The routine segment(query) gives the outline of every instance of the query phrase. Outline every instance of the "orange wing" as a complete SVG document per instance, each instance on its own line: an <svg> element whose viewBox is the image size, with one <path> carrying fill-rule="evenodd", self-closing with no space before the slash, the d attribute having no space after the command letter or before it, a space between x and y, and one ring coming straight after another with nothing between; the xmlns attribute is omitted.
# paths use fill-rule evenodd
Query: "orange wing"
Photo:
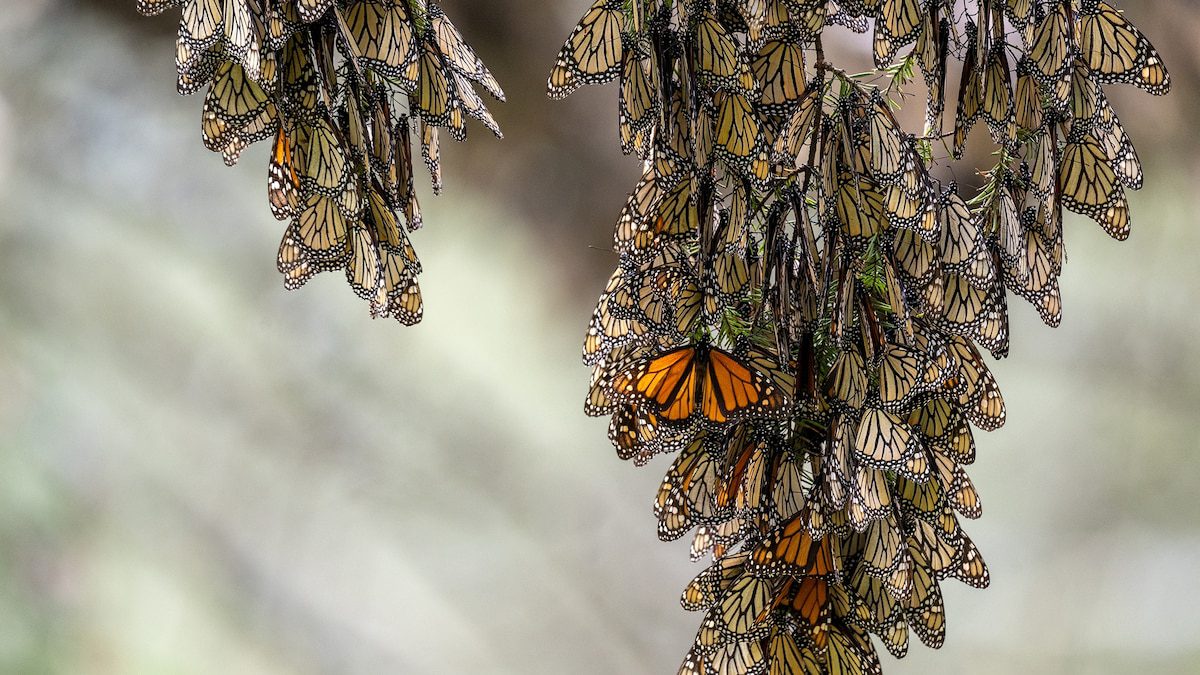
<svg viewBox="0 0 1200 675"><path fill-rule="evenodd" d="M791 606L809 624L811 633L815 646L819 649L823 649L827 641L827 626L830 614L829 591L829 581L822 577L808 576L799 582Z"/></svg>
<svg viewBox="0 0 1200 675"><path fill-rule="evenodd" d="M751 408L764 412L778 410L785 405L786 399L783 393L768 376L745 365L733 355L716 348L709 348L705 373L702 403L702 413L710 420L718 423L727 421L730 415Z"/></svg>
<svg viewBox="0 0 1200 675"><path fill-rule="evenodd" d="M286 131L281 124L278 131L269 167L268 193L269 201L273 215L279 220L287 220L295 214L299 200L298 194L299 180L294 169L291 149Z"/></svg>
<svg viewBox="0 0 1200 675"><path fill-rule="evenodd" d="M808 514L802 512L764 539L753 552L750 561L753 573L774 576L786 573L795 576L807 575L825 577L834 573L835 569L828 537L814 539L808 525Z"/></svg>
<svg viewBox="0 0 1200 675"><path fill-rule="evenodd" d="M685 346L668 351L641 363L631 370L623 373L613 380L613 389L620 396L638 395L649 401L662 419L670 421L680 421L688 419L694 412L696 400L697 372L697 348L690 346Z"/></svg>

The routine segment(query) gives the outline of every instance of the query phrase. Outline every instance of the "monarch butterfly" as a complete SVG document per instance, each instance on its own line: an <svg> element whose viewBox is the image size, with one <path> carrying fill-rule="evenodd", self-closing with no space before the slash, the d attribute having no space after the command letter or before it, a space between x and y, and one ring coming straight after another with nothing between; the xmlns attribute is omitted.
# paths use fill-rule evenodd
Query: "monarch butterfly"
<svg viewBox="0 0 1200 675"><path fill-rule="evenodd" d="M836 621L830 627L828 641L829 645L823 656L826 672L838 675L855 675L860 672L866 675L880 675L882 669L875 651L866 633L850 624Z"/></svg>
<svg viewBox="0 0 1200 675"><path fill-rule="evenodd" d="M430 124L422 117L420 121L421 139L421 151L422 157L431 177L431 187L435 195L441 193L443 186L440 158L440 139L436 125Z"/></svg>
<svg viewBox="0 0 1200 675"><path fill-rule="evenodd" d="M394 318L404 326L414 326L423 319L423 300L419 285L415 277L394 288L387 288L388 305L377 312L376 317L389 317Z"/></svg>
<svg viewBox="0 0 1200 675"><path fill-rule="evenodd" d="M726 592L715 609L725 627L734 634L743 635L760 626L772 599L772 584L750 574L744 574L741 578L737 579Z"/></svg>
<svg viewBox="0 0 1200 675"><path fill-rule="evenodd" d="M338 266L345 261L348 250L349 223L335 200L319 193L313 193L308 196L300 213L295 221L297 240L309 255L315 259L332 263Z"/></svg>
<svg viewBox="0 0 1200 675"><path fill-rule="evenodd" d="M681 604L687 611L696 611L710 608L716 604L720 596L724 594L736 579L741 578L745 563L749 556L749 552L741 552L727 555L718 560L697 575L686 587L681 597Z"/></svg>
<svg viewBox="0 0 1200 675"><path fill-rule="evenodd" d="M1025 258L1023 254L1023 225L1017 209L1014 193L1015 186L1009 179L1002 179L991 200L985 206L985 226L990 236L988 241L995 241L994 247L1002 263L1016 268L1022 277L1027 273L1024 264Z"/></svg>
<svg viewBox="0 0 1200 675"><path fill-rule="evenodd" d="M851 237L865 239L873 236L887 226L884 220L884 198L873 183L861 176L854 178L846 171L840 175L837 185L835 211L844 233Z"/></svg>
<svg viewBox="0 0 1200 675"><path fill-rule="evenodd" d="M1107 103L1104 99L1100 84L1092 73L1088 71L1081 61L1076 60L1071 76L1070 98L1068 111L1072 118L1084 122L1098 121L1102 107L1107 107Z"/></svg>
<svg viewBox="0 0 1200 675"><path fill-rule="evenodd" d="M720 423L751 414L770 415L781 413L789 403L783 393L768 376L748 366L733 355L718 348L703 343L678 347L659 354L618 375L613 382L613 390L620 397L644 402L663 419L672 422L685 421L698 411L709 422Z"/></svg>
<svg viewBox="0 0 1200 675"><path fill-rule="evenodd" d="M964 388L959 401L968 420L985 431L991 431L1003 425L1006 419L1005 405L997 383L973 345L961 336L950 336L949 351L959 364L959 371L963 379Z"/></svg>
<svg viewBox="0 0 1200 675"><path fill-rule="evenodd" d="M610 286L601 297L593 314L584 341L583 360L586 365L595 365L613 350L624 345L642 342L648 331L645 325L635 318L623 317L611 310L611 295L615 290L614 284L624 283L618 274L614 274L614 278L610 280Z"/></svg>
<svg viewBox="0 0 1200 675"><path fill-rule="evenodd" d="M965 517L971 519L979 518L982 514L982 506L980 498L965 470L952 459L942 453L934 451L935 466L938 470L938 480L944 488L948 505Z"/></svg>
<svg viewBox="0 0 1200 675"><path fill-rule="evenodd" d="M915 397L922 392L922 374L926 370L923 355L913 349L900 345L889 345L880 358L878 370L878 384L880 400L885 409L903 411L911 408Z"/></svg>
<svg viewBox="0 0 1200 675"><path fill-rule="evenodd" d="M360 298L374 300L378 295L382 281L382 272L379 253L372 229L357 221L350 226L349 253L345 273L350 287Z"/></svg>
<svg viewBox="0 0 1200 675"><path fill-rule="evenodd" d="M1043 322L1052 327L1057 326L1061 320L1061 301L1057 273L1051 260L1048 246L1039 232L1027 227L1022 239L1021 259L1023 264L1019 269L1015 266L1006 266L1004 280L1009 289L1029 301L1038 311ZM1031 222L1035 217L1033 208L1026 212L1026 219Z"/></svg>
<svg viewBox="0 0 1200 675"><path fill-rule="evenodd" d="M726 93L722 92L717 94L718 114L713 137L714 147L735 167L745 172L753 174L752 164L758 157L760 134L759 126L755 118L753 107L748 97L742 93Z"/></svg>
<svg viewBox="0 0 1200 675"><path fill-rule="evenodd" d="M831 402L839 403L852 411L861 408L866 398L869 383L862 355L855 348L839 352L827 376L826 393Z"/></svg>
<svg viewBox="0 0 1200 675"><path fill-rule="evenodd" d="M700 217L693 180L683 179L660 200L654 210L653 230L655 234L671 237L683 236L698 237L700 228Z"/></svg>
<svg viewBox="0 0 1200 675"><path fill-rule="evenodd" d="M773 486L771 492L771 502L775 516L782 520L786 520L792 517L803 509L806 503L806 491L804 483L804 465L794 457L791 452L784 451L776 454L769 484Z"/></svg>
<svg viewBox="0 0 1200 675"><path fill-rule="evenodd" d="M720 521L720 514L717 510L715 498L720 478L719 462L716 456L720 449L713 440L701 434L696 434L691 442L679 455L664 479L655 502L655 515L659 520L658 537L664 541L673 541L695 527Z"/></svg>
<svg viewBox="0 0 1200 675"><path fill-rule="evenodd" d="M400 170L396 165L397 155L395 147L397 141L393 137L393 118L387 90L383 87L369 88L364 98L365 114L364 124L369 124L368 152L366 158L372 171L378 179L382 192L391 204L399 204L400 198Z"/></svg>
<svg viewBox="0 0 1200 675"><path fill-rule="evenodd" d="M936 215L931 206L932 199L929 190L922 189L924 180L913 171L902 175L902 181L888 185L885 196L885 207L888 218L887 223L896 228L911 229L923 236L931 236L935 231ZM906 187L906 182L910 182L915 186L912 190ZM916 167L914 163L909 162L907 166ZM911 180L905 181L905 174ZM909 153L911 148L904 152Z"/></svg>
<svg viewBox="0 0 1200 675"><path fill-rule="evenodd" d="M627 255L643 253L652 250L656 242L655 222L651 217L655 209L661 202L663 192L660 186L660 180L648 162L644 168L642 176L629 196L619 216L614 232L613 249L619 253Z"/></svg>
<svg viewBox="0 0 1200 675"><path fill-rule="evenodd" d="M940 132L942 125L942 115L945 104L945 83L947 72L947 58L949 46L949 32L947 20L938 16L940 2L932 2L924 15L924 24L917 37L915 50L917 61L924 75L924 80L928 90L926 108L926 123L929 128Z"/></svg>
<svg viewBox="0 0 1200 675"><path fill-rule="evenodd" d="M266 12L267 45L270 50L281 50L289 39L304 27L296 5L292 3L271 3Z"/></svg>
<svg viewBox="0 0 1200 675"><path fill-rule="evenodd" d="M846 520L854 531L862 531L872 522L887 517L891 508L892 500L888 475L883 470L877 469L865 463L859 463L853 471L851 479L846 485L849 501L844 514ZM924 480L924 475L927 471L927 467L915 466L916 460L922 456L914 453L912 457L914 466L898 473L907 476L920 476L919 480Z"/></svg>
<svg viewBox="0 0 1200 675"><path fill-rule="evenodd" d="M463 140L465 133L465 121L461 104L433 42L426 40L422 42L417 89L410 95L411 107L420 115L423 123L429 126L448 127L456 140Z"/></svg>
<svg viewBox="0 0 1200 675"><path fill-rule="evenodd" d="M1085 215L1097 221L1110 236L1118 240L1127 239L1130 231L1128 206L1123 188L1116 175L1103 148L1093 134L1080 127L1074 127L1062 152L1058 173L1058 186L1063 205L1069 209Z"/></svg>
<svg viewBox="0 0 1200 675"><path fill-rule="evenodd" d="M321 118L312 125L300 124L295 129L295 144L293 155L304 194L338 197L344 193L352 174L347 165L347 158L340 134L328 118Z"/></svg>
<svg viewBox="0 0 1200 675"><path fill-rule="evenodd" d="M896 229L892 237L892 253L897 264L896 268L910 286L921 286L927 284L940 269L936 247L924 239L918 232L908 229Z"/></svg>
<svg viewBox="0 0 1200 675"><path fill-rule="evenodd" d="M1067 16L1067 3L1060 0L1056 0L1053 7L1038 24L1033 31L1028 53L1032 68L1031 73L1042 85L1048 89L1053 101L1064 99L1066 81L1069 76L1072 60L1072 48L1069 36L1069 22Z"/></svg>
<svg viewBox="0 0 1200 675"><path fill-rule="evenodd" d="M801 647L800 643L785 626L777 626L773 628L767 643L767 651L770 664L768 672L772 675L780 675L788 673L820 673L820 666L816 661L812 650Z"/></svg>
<svg viewBox="0 0 1200 675"><path fill-rule="evenodd" d="M633 347L627 345L614 348L611 352L606 352L600 355L592 368L588 394L584 404L584 414L590 417L597 417L615 413L620 405L611 394L611 382L614 375L624 369L635 358L636 353Z"/></svg>
<svg viewBox="0 0 1200 675"><path fill-rule="evenodd" d="M1004 13L1018 30L1018 32L1027 44L1030 39L1030 33L1032 29L1032 21L1034 17L1034 13L1033 0L1007 0L1004 4Z"/></svg>
<svg viewBox="0 0 1200 675"><path fill-rule="evenodd" d="M382 192L373 186L368 195L368 202L367 221L372 224L376 240L381 248L399 252L404 259L402 263L404 275L414 275L421 272L420 265L405 233L401 228L393 209L386 201Z"/></svg>
<svg viewBox="0 0 1200 675"><path fill-rule="evenodd" d="M889 65L899 48L910 43L916 38L917 32L922 26L922 19L926 10L924 6L928 3L923 0L881 0L876 23L873 44L873 53L876 66L883 69Z"/></svg>
<svg viewBox="0 0 1200 675"><path fill-rule="evenodd" d="M505 94L493 75L476 53L466 42L440 6L431 3L427 9L427 17L439 51L452 69L466 78L481 85L491 96L500 101L505 101Z"/></svg>
<svg viewBox="0 0 1200 675"><path fill-rule="evenodd" d="M1030 188L1035 194L1044 199L1050 199L1056 186L1057 178L1059 150L1057 146L1057 138L1051 126L1047 125L1049 127L1029 136L1026 142L1026 156L1030 173Z"/></svg>
<svg viewBox="0 0 1200 675"><path fill-rule="evenodd" d="M795 166L800 157L801 150L815 129L814 121L821 105L818 88L810 86L795 107L794 111L775 141L774 152Z"/></svg>
<svg viewBox="0 0 1200 675"><path fill-rule="evenodd" d="M409 120L407 116L401 116L397 122L391 135L395 157L394 163L397 170L397 183L400 200L404 213L407 228L410 232L422 228L423 220L416 192L412 161L412 151Z"/></svg>
<svg viewBox="0 0 1200 675"><path fill-rule="evenodd" d="M1003 352L1007 347L1007 304L1003 285L996 272L997 266L991 262L991 254L985 251L991 281L982 287L967 275L960 272L949 272L944 277L944 286L942 326L949 331L973 338L993 352Z"/></svg>
<svg viewBox="0 0 1200 675"><path fill-rule="evenodd" d="M279 220L287 220L295 215L299 199L300 180L296 173L291 150L291 141L285 128L281 125L278 129L269 165L268 176L268 198L273 216Z"/></svg>
<svg viewBox="0 0 1200 675"><path fill-rule="evenodd" d="M766 656L762 641L758 636L752 639L727 643L712 654L712 665L709 672L728 673L746 673L759 672L766 667L765 660Z"/></svg>
<svg viewBox="0 0 1200 675"><path fill-rule="evenodd" d="M912 567L905 542L905 538L893 513L886 517L872 521L865 531L849 541L860 546L861 558L858 568L867 574L880 580L890 587L896 597L904 597L912 580L905 573Z"/></svg>
<svg viewBox="0 0 1200 675"><path fill-rule="evenodd" d="M994 140L1002 146L1011 147L1015 142L1016 135L1014 125L1013 95L1008 62L1003 41L991 45L987 65L982 75L981 88L979 92L979 112L986 122Z"/></svg>
<svg viewBox="0 0 1200 675"><path fill-rule="evenodd" d="M921 483L901 476L897 478L895 493L896 500L905 510L914 510L928 514L941 509L945 502L942 485L938 480L927 480Z"/></svg>
<svg viewBox="0 0 1200 675"><path fill-rule="evenodd" d="M883 580L871 573L868 565L860 563L854 566L847 576L846 589L853 608L848 618L850 622L872 632L879 634L890 651L899 659L904 653L897 654L896 650L903 651L905 639L895 640L889 638L889 630L896 623L903 624L902 609L890 587ZM906 598L909 588L898 595L900 599Z"/></svg>
<svg viewBox="0 0 1200 675"><path fill-rule="evenodd" d="M623 460L633 460L637 466L643 465L657 454L672 454L683 448L690 439L693 430L685 427L681 429L661 426L654 414L633 405L621 405L613 414L609 428L609 438L616 449L619 458Z"/></svg>
<svg viewBox="0 0 1200 675"><path fill-rule="evenodd" d="M1143 34L1123 17L1120 11L1099 0L1082 0L1079 9L1079 36L1078 41L1080 52L1089 69L1095 73L1101 82L1130 83L1155 95L1164 95L1170 91L1170 78L1158 53Z"/></svg>
<svg viewBox="0 0 1200 675"><path fill-rule="evenodd" d="M224 30L226 20L232 20L231 27L240 23L233 15L225 17L223 0L189 0L184 6L182 14L177 47L177 67L180 73L190 72L195 61L201 58L207 50L220 42L224 36ZM238 3L234 10L240 9L244 15L247 11L244 3Z"/></svg>
<svg viewBox="0 0 1200 675"><path fill-rule="evenodd" d="M928 648L939 649L945 642L945 615L941 590L937 580L931 572L924 554L919 548L910 545L909 553L913 561L912 577L913 581L912 590L905 605L905 616L911 629Z"/></svg>
<svg viewBox="0 0 1200 675"><path fill-rule="evenodd" d="M673 329L678 335L689 335L693 333L700 319L702 313L712 314L714 299L705 293L694 274L682 268L666 270L659 274L656 283L672 305L675 323Z"/></svg>
<svg viewBox="0 0 1200 675"><path fill-rule="evenodd" d="M1133 146L1095 78L1078 60L1072 76L1070 111L1077 124L1090 126L1094 135L1101 145L1118 180L1124 185L1132 189L1139 189L1142 184L1142 167Z"/></svg>
<svg viewBox="0 0 1200 675"><path fill-rule="evenodd" d="M976 288L986 290L996 283L997 272L991 256L987 240L983 235L982 223L977 222L977 218L957 195L947 192L942 199L941 220L942 224L941 241L943 271L960 275Z"/></svg>
<svg viewBox="0 0 1200 675"><path fill-rule="evenodd" d="M808 630L817 648L824 648L827 628L832 610L830 599L830 585L828 579L817 576L806 576L798 580L792 579L786 584L784 594L790 594L789 606L807 625Z"/></svg>
<svg viewBox="0 0 1200 675"><path fill-rule="evenodd" d="M965 533L959 530L958 535L961 541L958 558L955 566L951 568L951 575L967 584L976 588L986 588L990 583L990 574L982 556L973 542Z"/></svg>
<svg viewBox="0 0 1200 675"><path fill-rule="evenodd" d="M277 267L280 273L284 275L284 285L286 289L291 290L297 289L318 273L334 267L314 261L299 243L294 224L286 230L280 245L277 257Z"/></svg>
<svg viewBox="0 0 1200 675"><path fill-rule="evenodd" d="M202 116L202 127L204 143L207 149L220 152L226 149L233 137L237 137L244 145L268 137L274 131L275 107L261 87L249 77L241 65L227 61L218 69L204 102ZM267 120L266 124L255 124L256 120L263 117Z"/></svg>
<svg viewBox="0 0 1200 675"><path fill-rule="evenodd" d="M280 90L279 106L285 117L295 121L310 124L314 122L318 116L318 105L321 95L319 76L316 71L310 49L310 43L305 34L297 34L287 41L281 53L281 58L284 65Z"/></svg>
<svg viewBox="0 0 1200 675"><path fill-rule="evenodd" d="M276 109L273 104L269 104L261 109L258 115L245 124L237 127L227 127L222 135L214 145L213 150L221 152L224 163L228 166L234 166L238 161L242 152L252 143L271 137L279 123Z"/></svg>
<svg viewBox="0 0 1200 675"><path fill-rule="evenodd" d="M753 79L746 67L739 58L739 46L714 14L706 10L701 15L696 23L694 43L696 73L699 80L714 87L734 92L738 91L747 92L754 89Z"/></svg>
<svg viewBox="0 0 1200 675"><path fill-rule="evenodd" d="M420 49L415 33L415 28L406 2L395 0L357 0L341 11L351 40L349 44L356 49L358 59L364 68L372 69L395 80L402 91L409 92L415 91L418 85Z"/></svg>
<svg viewBox="0 0 1200 675"><path fill-rule="evenodd" d="M931 518L920 517L913 520L914 526L910 537L928 556L930 570L938 579L955 578L977 588L986 588L990 582L990 576L986 565L976 546L961 528L956 515L948 505L941 513Z"/></svg>
<svg viewBox="0 0 1200 675"><path fill-rule="evenodd" d="M839 511L845 507L849 498L849 492L854 482L852 471L853 466L850 454L853 442L853 425L848 423L845 415L837 415L832 418L828 426L825 453L819 463L819 469L814 467L814 475L819 475L819 480L814 482L819 486L822 503L830 512Z"/></svg>
<svg viewBox="0 0 1200 675"><path fill-rule="evenodd" d="M968 136L979 114L980 103L982 98L980 70L985 65L978 62L979 43L976 29L973 24L968 24L966 45L959 90L959 95L955 119L953 154L956 159L961 158Z"/></svg>
<svg viewBox="0 0 1200 675"><path fill-rule="evenodd" d="M718 296L725 302L732 302L741 297L749 287L750 273L750 267L744 254L733 248L729 248L713 256L709 270L712 281L712 285Z"/></svg>
<svg viewBox="0 0 1200 675"><path fill-rule="evenodd" d="M647 131L659 118L661 85L657 80L660 70L653 50L648 58L642 58L636 51L628 50L624 57L619 98L619 129L623 153L630 154L636 150L640 156L647 157L651 148Z"/></svg>
<svg viewBox="0 0 1200 675"><path fill-rule="evenodd" d="M1014 121L1020 128L1030 131L1041 129L1044 117L1044 107L1042 103L1041 90L1032 72L1032 66L1028 55L1021 57L1017 64L1016 72L1017 76L1013 101Z"/></svg>
<svg viewBox="0 0 1200 675"><path fill-rule="evenodd" d="M962 414L955 412L953 419L948 420L944 431L938 437L926 439L930 449L944 454L961 464L969 464L974 462L976 450L972 431Z"/></svg>
<svg viewBox="0 0 1200 675"><path fill-rule="evenodd" d="M769 114L790 112L795 101L799 99L806 93L803 49L801 44L790 40L771 40L764 43L751 65L752 71L761 91L758 102L760 110Z"/></svg>
<svg viewBox="0 0 1200 675"><path fill-rule="evenodd" d="M878 184L889 184L902 170L903 141L900 129L894 117L877 89L873 94L867 113L869 124L869 150L871 174Z"/></svg>
<svg viewBox="0 0 1200 675"><path fill-rule="evenodd" d="M754 548L746 570L753 575L765 577L777 577L785 574L797 577L804 576L831 577L837 572L830 537L815 538L812 532L810 516L806 511L802 511L775 529Z"/></svg>
<svg viewBox="0 0 1200 675"><path fill-rule="evenodd" d="M623 50L622 31L625 0L596 0L570 35L562 49L548 79L548 93L551 98L558 99L564 98L584 84L602 84L616 78L620 73Z"/></svg>

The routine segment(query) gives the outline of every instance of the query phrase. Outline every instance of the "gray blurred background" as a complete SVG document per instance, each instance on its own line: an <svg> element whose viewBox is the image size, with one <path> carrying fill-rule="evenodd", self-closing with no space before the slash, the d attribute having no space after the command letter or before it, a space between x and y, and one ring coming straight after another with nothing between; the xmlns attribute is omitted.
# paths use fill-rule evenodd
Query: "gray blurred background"
<svg viewBox="0 0 1200 675"><path fill-rule="evenodd" d="M588 374L578 361L579 344L591 307L615 260L608 250L612 222L639 169L616 149L614 88L584 90L563 104L543 98L544 74L587 0L443 3L504 84L512 102L493 108L508 137L500 143L475 126L468 145L445 144L447 195L425 200L428 227L413 238L425 265L426 320L415 330L372 320L338 275L321 276L300 292L284 293L273 262L282 227L269 217L265 197L266 148L256 145L232 171L199 144L200 99L175 96L172 44L178 13L146 20L121 1L6 0L0 11L0 672L92 674L455 673L673 673L700 619L678 608L678 591L700 567L687 562L686 543L659 544L649 506L667 459L640 470L617 460L605 437L605 422L581 415ZM1175 93L1159 100L1119 86L1110 93L1145 161L1148 188L1133 195L1134 234L1125 244L1111 241L1089 220L1070 218L1063 327L1045 329L1028 306L1013 303L1013 356L994 366L1008 403L1008 427L980 438L979 460L970 472L986 503L984 519L967 525L993 570L992 588L982 592L947 583L948 642L939 653L918 646L900 663L883 656L888 673L1200 673L1200 324L1198 80L1200 18L1190 2L1121 2L1155 41L1175 78Z"/></svg>

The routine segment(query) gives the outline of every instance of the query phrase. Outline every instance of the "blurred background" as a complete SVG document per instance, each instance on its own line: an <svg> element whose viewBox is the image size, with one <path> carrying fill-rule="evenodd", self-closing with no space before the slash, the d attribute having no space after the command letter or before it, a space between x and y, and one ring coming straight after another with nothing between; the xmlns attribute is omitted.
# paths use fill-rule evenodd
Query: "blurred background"
<svg viewBox="0 0 1200 675"><path fill-rule="evenodd" d="M659 544L649 506L668 458L641 469L617 460L605 437L606 422L581 414L588 376L577 355L588 316L615 260L609 248L613 220L639 169L615 147L615 88L588 89L559 104L543 97L545 74L586 2L445 0L444 5L507 89L511 102L493 108L508 137L500 142L474 126L469 144L444 144L447 194L423 200L429 225L413 238L425 266L426 320L414 330L372 320L338 274L319 277L299 292L285 293L273 264L282 227L269 217L265 197L266 145L254 146L233 171L199 144L200 99L174 95L173 43L178 12L146 20L127 1L22 0L0 6L0 673L136 674L413 673L673 673L700 621L677 606L678 592L701 567L687 562L686 543ZM993 586L982 592L947 583L948 641L939 653L915 645L906 660L883 657L887 673L1200 673L1200 312L1200 173L1197 95L1200 15L1188 0L1119 2L1153 39L1175 77L1174 93L1160 100L1120 86L1109 91L1146 164L1147 188L1132 195L1135 233L1125 244L1111 241L1090 220L1069 219L1064 326L1047 330L1028 306L1013 301L1013 355L994 366L1008 403L1008 426L979 440L979 460L970 472L987 505L982 520L967 525L993 570ZM866 60L863 40L850 40L842 52Z"/></svg>

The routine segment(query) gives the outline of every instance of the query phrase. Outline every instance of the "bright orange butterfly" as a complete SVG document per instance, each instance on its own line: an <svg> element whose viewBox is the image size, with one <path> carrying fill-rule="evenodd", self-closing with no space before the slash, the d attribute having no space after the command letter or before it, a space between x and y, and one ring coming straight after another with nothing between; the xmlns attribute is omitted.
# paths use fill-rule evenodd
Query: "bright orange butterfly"
<svg viewBox="0 0 1200 675"><path fill-rule="evenodd" d="M830 544L830 537L815 538L809 526L811 515L802 511L770 534L753 550L747 569L752 575L769 577L787 574L797 577L803 576L828 577L837 572Z"/></svg>
<svg viewBox="0 0 1200 675"><path fill-rule="evenodd" d="M698 411L710 421L722 424L733 417L744 417L751 413L766 414L781 412L788 403L787 396L770 377L723 350L703 344L675 348L643 361L617 375L611 385L616 396L646 402L664 421L675 422L687 420Z"/></svg>

